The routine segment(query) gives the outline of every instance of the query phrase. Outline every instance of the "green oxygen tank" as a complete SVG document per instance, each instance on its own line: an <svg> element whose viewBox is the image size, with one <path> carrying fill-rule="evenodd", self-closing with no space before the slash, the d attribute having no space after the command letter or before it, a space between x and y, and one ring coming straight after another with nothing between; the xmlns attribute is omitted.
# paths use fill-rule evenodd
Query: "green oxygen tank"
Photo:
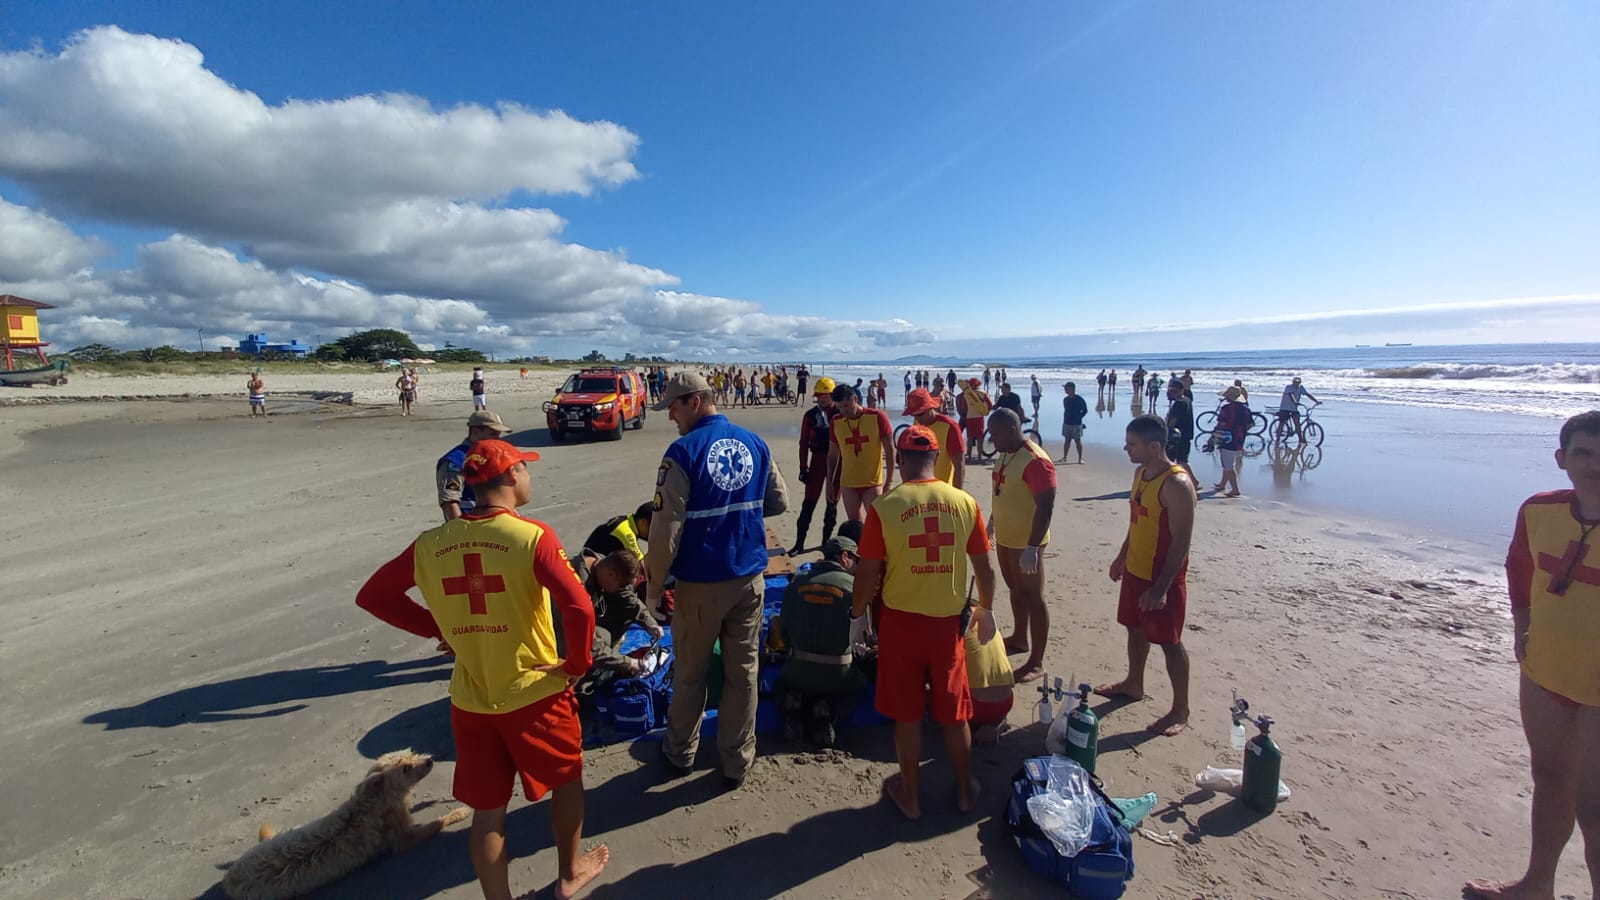
<svg viewBox="0 0 1600 900"><path fill-rule="evenodd" d="M1281 771L1282 753L1270 735L1271 717L1263 715L1253 720L1261 732L1249 741L1245 749L1243 765L1243 782L1241 798L1248 807L1264 813L1273 813L1277 804Z"/></svg>
<svg viewBox="0 0 1600 900"><path fill-rule="evenodd" d="M1087 703L1092 688L1088 683L1078 685L1079 705L1068 714L1065 755L1075 761L1091 774L1095 771L1097 753L1098 727L1097 716Z"/></svg>

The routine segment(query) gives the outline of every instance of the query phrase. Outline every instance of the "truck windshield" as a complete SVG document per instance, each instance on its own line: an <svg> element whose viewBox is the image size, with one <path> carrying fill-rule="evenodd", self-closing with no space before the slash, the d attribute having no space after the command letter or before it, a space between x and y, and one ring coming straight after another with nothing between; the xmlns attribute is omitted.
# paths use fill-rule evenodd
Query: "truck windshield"
<svg viewBox="0 0 1600 900"><path fill-rule="evenodd" d="M564 384L560 390L564 393L609 393L617 391L616 382L613 377L572 375Z"/></svg>

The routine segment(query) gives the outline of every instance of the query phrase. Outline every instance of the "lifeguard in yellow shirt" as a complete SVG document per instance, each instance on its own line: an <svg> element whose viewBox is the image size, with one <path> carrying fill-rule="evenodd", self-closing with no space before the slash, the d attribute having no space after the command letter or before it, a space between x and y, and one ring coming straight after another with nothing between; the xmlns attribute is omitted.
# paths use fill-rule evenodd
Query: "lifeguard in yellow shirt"
<svg viewBox="0 0 1600 900"><path fill-rule="evenodd" d="M1015 672L1018 683L1032 681L1044 675L1043 660L1049 629L1049 613L1043 598L1043 547L1048 544L1057 484L1056 469L1047 452L1023 436L1020 420L1011 409L996 410L987 422L998 456L992 472L991 530L997 550L1000 572L1008 588L1013 614L1013 633L1005 641L1007 653L1029 653L1026 662Z"/></svg>
<svg viewBox="0 0 1600 900"><path fill-rule="evenodd" d="M830 424L829 471L836 474L830 489L830 503L843 496L846 520L863 521L866 507L893 485L893 429L885 411L864 409L855 387L840 384L831 394L839 411Z"/></svg>

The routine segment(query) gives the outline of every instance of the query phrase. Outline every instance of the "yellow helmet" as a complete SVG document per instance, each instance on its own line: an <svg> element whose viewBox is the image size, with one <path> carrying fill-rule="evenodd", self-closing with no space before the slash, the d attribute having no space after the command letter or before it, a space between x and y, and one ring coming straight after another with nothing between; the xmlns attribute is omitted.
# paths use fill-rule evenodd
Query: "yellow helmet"
<svg viewBox="0 0 1600 900"><path fill-rule="evenodd" d="M831 377L823 376L816 381L813 394L831 394L836 387L836 383Z"/></svg>

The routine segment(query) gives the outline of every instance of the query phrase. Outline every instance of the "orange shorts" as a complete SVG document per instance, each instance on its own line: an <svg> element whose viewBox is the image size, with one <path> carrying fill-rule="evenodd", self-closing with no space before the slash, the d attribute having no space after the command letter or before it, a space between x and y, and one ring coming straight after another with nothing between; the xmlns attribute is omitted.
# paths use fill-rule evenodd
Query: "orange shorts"
<svg viewBox="0 0 1600 900"><path fill-rule="evenodd" d="M1158 645L1171 645L1180 643L1186 614L1186 569L1179 572L1166 594L1166 604L1161 610L1143 611L1139 606L1141 595L1152 586L1151 582L1126 573L1122 576L1117 619L1118 623L1130 629L1139 631L1148 642Z"/></svg>
<svg viewBox="0 0 1600 900"><path fill-rule="evenodd" d="M547 791L581 778L583 757L578 701L570 689L504 714L481 714L451 706L451 721L457 756L453 786L454 798L476 810L492 810L508 804L519 776L528 801L538 801Z"/></svg>
<svg viewBox="0 0 1600 900"><path fill-rule="evenodd" d="M897 722L921 722L930 688L933 719L942 726L969 721L972 715L972 703L966 669L966 657L959 616L932 617L883 607L879 627L879 655L875 706L880 713Z"/></svg>
<svg viewBox="0 0 1600 900"><path fill-rule="evenodd" d="M981 448L983 438L986 428L986 419L982 417L968 417L965 422L969 447Z"/></svg>

